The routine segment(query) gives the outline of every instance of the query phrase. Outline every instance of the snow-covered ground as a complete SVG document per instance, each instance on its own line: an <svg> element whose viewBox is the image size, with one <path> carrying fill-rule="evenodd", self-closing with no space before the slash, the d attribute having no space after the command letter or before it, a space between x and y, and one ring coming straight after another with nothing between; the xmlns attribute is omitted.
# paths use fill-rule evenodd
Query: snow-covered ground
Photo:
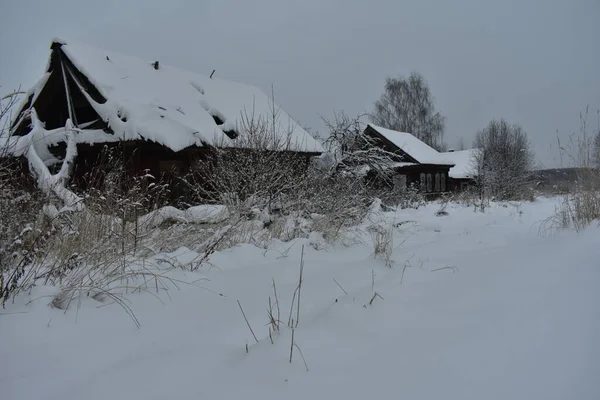
<svg viewBox="0 0 600 400"><path fill-rule="evenodd" d="M394 230L393 268L373 256L369 234L352 246L335 245L316 250L309 240L273 244L266 250L245 244L216 254L198 272L168 271L171 277L194 284L179 283L166 293L137 293L126 296L141 326L138 330L121 307L86 299L65 313L47 306L55 289L38 287L28 296L20 296L0 316L0 397L5 400L18 399L339 399L393 398L426 399L600 399L600 228L593 226L580 233L562 230L551 235L539 235L540 222L553 212L556 201L547 199L520 205L495 205L483 214L458 205L449 205L447 216L435 217L436 205L372 216L385 226L401 223ZM309 368L308 372L297 348L289 364L291 331L286 327L292 296L297 283L303 244L304 248L304 273L298 327L293 334ZM274 278L281 306L282 331L269 339L267 308ZM147 263L171 257L184 264L198 255L181 248L173 254L160 254ZM256 343L239 309L238 299L258 339Z"/></svg>

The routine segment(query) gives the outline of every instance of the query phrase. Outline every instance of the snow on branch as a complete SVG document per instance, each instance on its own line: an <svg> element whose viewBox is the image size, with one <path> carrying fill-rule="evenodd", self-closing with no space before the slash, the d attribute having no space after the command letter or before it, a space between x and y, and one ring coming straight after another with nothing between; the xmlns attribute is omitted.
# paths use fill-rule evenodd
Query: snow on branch
<svg viewBox="0 0 600 400"><path fill-rule="evenodd" d="M334 157L332 169L334 171L346 170L347 171L356 169L363 170L366 168L385 180L387 180L391 172L391 167L394 161L400 161L400 157L393 153L387 151L378 145L374 139L364 134L364 125L361 120L362 115L352 118L343 112L335 114L333 120L322 119L330 132L328 138L324 143Z"/></svg>
<svg viewBox="0 0 600 400"><path fill-rule="evenodd" d="M52 192L65 204L61 211L73 210L76 211L81 211L85 208L82 199L66 187L71 175L72 169L77 153L77 146L73 135L78 131L68 119L65 125L67 147L65 156L62 161L62 165L58 173L54 175L51 174L48 168L40 157L36 148L35 144L40 142L46 132L42 122L40 121L34 108L31 109L32 129L29 134L21 139L27 148L24 153L27 158L30 170L36 179L39 188L48 194Z"/></svg>

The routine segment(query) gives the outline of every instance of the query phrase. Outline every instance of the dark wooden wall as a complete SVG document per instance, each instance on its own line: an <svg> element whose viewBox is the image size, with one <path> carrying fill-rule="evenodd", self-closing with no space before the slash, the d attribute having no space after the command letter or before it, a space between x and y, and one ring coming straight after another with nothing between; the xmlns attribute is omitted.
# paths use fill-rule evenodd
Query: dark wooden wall
<svg viewBox="0 0 600 400"><path fill-rule="evenodd" d="M451 190L448 174L450 167L445 165L425 164L418 164L416 165L398 168L394 171L396 175L405 175L407 187L413 187L424 193L443 193ZM428 188L428 179L431 179L431 188ZM436 175L439 176L439 182L436 186Z"/></svg>
<svg viewBox="0 0 600 400"><path fill-rule="evenodd" d="M215 154L213 149L206 147L190 147L179 152L175 152L155 142L141 141L122 142L93 145L82 144L78 145L78 155L73 171L72 182L78 190L100 189L104 186L106 173L119 169L123 171L124 181L131 181L132 178L149 174L154 177L154 182L169 184L172 199L180 199L189 195L189 186L182 182L181 178L190 177L195 184L203 184L202 177L197 175L195 167L197 162L206 161ZM304 165L307 169L311 154L287 152L281 157L289 157L290 162L297 162L297 165ZM224 151L242 151L246 152L254 150L229 149Z"/></svg>

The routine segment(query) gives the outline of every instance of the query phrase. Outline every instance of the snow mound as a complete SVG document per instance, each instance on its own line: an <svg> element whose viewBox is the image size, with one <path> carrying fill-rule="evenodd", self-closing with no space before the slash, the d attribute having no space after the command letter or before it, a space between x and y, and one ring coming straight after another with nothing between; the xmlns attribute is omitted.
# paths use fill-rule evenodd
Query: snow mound
<svg viewBox="0 0 600 400"><path fill-rule="evenodd" d="M227 207L223 205L201 205L188 208L184 213L184 216L187 221L193 223L217 223L222 222L230 217Z"/></svg>

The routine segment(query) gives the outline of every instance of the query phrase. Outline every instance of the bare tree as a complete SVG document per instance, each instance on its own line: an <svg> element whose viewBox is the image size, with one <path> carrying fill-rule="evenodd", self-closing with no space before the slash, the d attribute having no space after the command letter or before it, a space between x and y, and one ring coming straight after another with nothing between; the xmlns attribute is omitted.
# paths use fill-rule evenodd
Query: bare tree
<svg viewBox="0 0 600 400"><path fill-rule="evenodd" d="M407 78L403 77L395 78L387 77L384 92L375 104L375 109L372 115L372 123L390 129L410 133L429 145L439 150L443 148L443 137L445 125L445 118L440 113L435 111L434 100L427 83L422 75L414 72Z"/></svg>
<svg viewBox="0 0 600 400"><path fill-rule="evenodd" d="M385 150L376 144L374 139L364 134L365 124L362 119L365 115L359 115L355 117L349 117L345 112L335 113L332 120L322 118L329 131L329 135L324 144L331 157L331 171L359 174L369 171L385 181L390 179L391 163L399 160L399 156Z"/></svg>
<svg viewBox="0 0 600 400"><path fill-rule="evenodd" d="M490 197L502 200L516 198L524 195L524 190L530 182L530 173L534 165L534 156L527 135L519 125L508 123L504 120L492 120L488 126L477 134L474 144L475 148L483 149L475 157L474 164L481 196Z"/></svg>
<svg viewBox="0 0 600 400"><path fill-rule="evenodd" d="M466 146L465 142L464 137L461 136L458 140L457 142L457 146L456 150L458 151L462 151L467 149Z"/></svg>

